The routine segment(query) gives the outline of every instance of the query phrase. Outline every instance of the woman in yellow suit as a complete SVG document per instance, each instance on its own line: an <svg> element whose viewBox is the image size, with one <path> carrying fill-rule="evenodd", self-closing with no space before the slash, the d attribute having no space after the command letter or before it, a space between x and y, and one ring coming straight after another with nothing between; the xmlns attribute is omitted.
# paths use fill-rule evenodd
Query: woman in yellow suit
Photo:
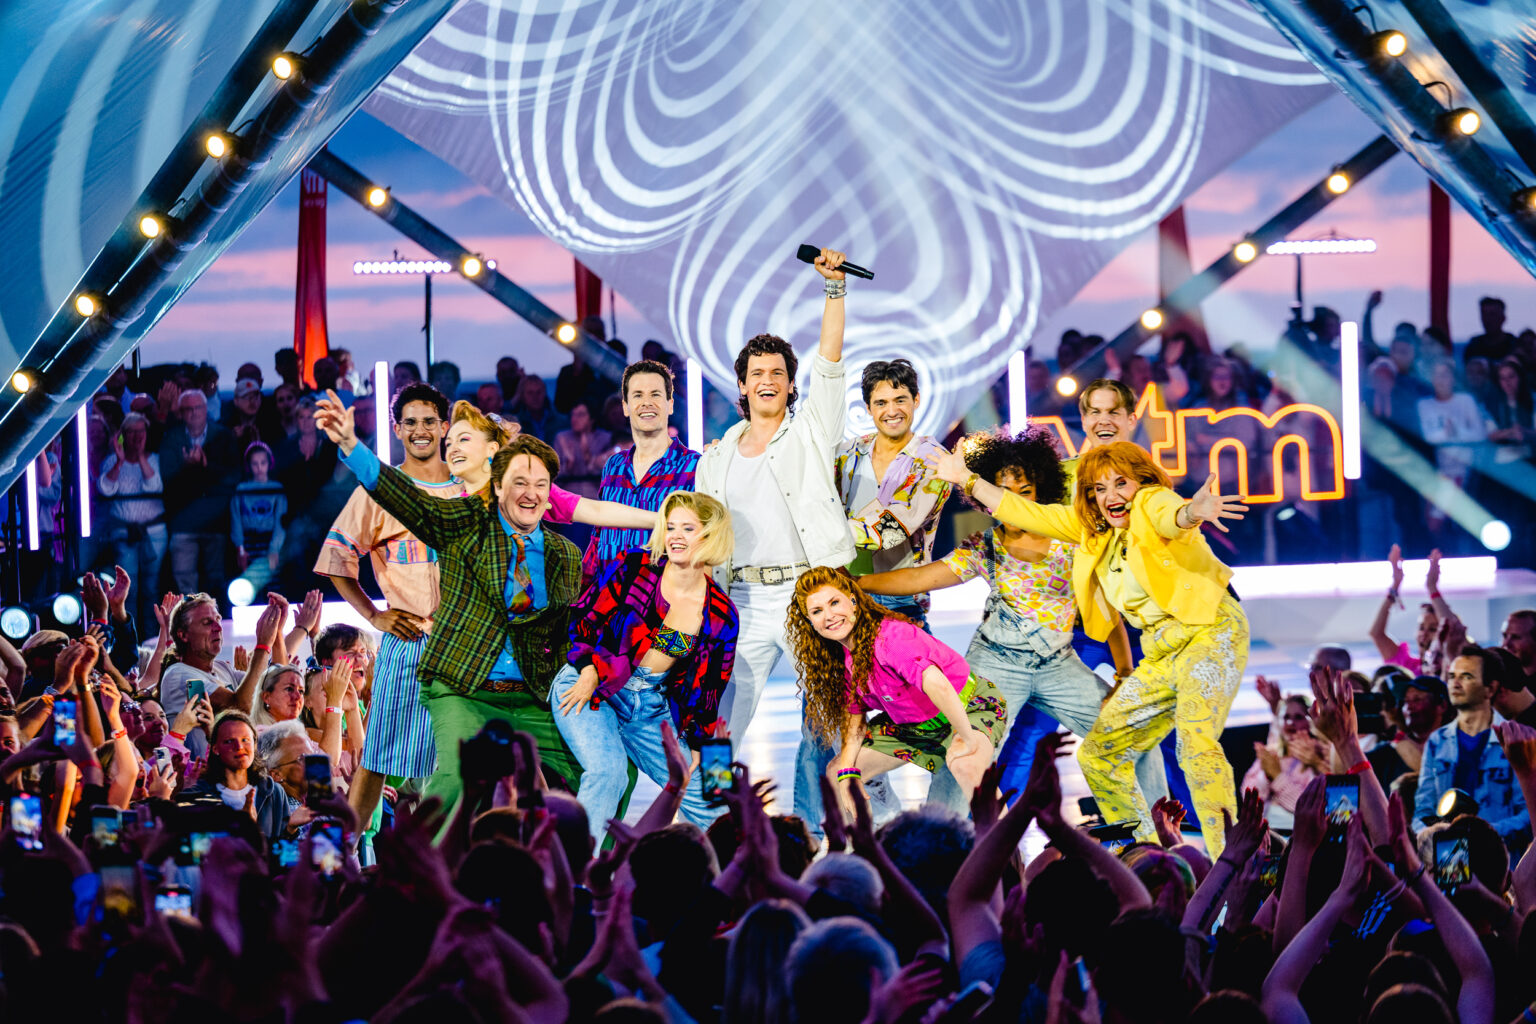
<svg viewBox="0 0 1536 1024"><path fill-rule="evenodd" d="M1214 556L1200 530L1205 521L1226 532L1222 519L1242 519L1242 499L1215 494L1213 475L1190 501L1174 492L1167 474L1137 444L1117 442L1086 451L1079 462L1073 506L1035 504L979 478L956 451L939 462L938 476L961 487L1007 525L1077 544L1072 583L1087 634L1104 641L1122 617L1142 630L1142 661L1108 698L1079 752L1079 763L1107 822L1138 820L1137 838L1156 841L1150 810L1134 779L1136 757L1157 745L1170 729L1177 729L1178 760L1186 776L1208 850L1214 859L1223 850L1223 809L1235 812L1233 773L1218 742L1232 702L1239 688L1248 655L1249 629L1246 616L1227 586L1232 571Z"/></svg>

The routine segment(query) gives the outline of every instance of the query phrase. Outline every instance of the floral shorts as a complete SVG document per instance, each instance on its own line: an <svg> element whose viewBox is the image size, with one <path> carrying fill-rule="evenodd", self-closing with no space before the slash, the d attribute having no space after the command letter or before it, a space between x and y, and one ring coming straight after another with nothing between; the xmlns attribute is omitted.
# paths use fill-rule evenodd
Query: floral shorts
<svg viewBox="0 0 1536 1024"><path fill-rule="evenodd" d="M953 732L946 718L940 715L919 723L894 723L886 713L880 713L869 721L862 746L934 772L944 765L946 753L953 738ZM982 732L992 744L994 751L1000 746L1007 730L1007 707L1005 698L994 684L972 673L959 695L965 705L967 718L972 726Z"/></svg>

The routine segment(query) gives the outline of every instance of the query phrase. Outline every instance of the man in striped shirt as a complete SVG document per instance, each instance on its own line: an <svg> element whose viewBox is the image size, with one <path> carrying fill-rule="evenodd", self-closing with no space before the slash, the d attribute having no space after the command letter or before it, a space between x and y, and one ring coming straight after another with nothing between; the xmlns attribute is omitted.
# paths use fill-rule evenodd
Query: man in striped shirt
<svg viewBox="0 0 1536 1024"><path fill-rule="evenodd" d="M634 442L633 447L613 453L604 465L599 498L654 512L659 511L663 499L674 490L694 490L695 469L700 456L668 432L668 421L674 410L674 379L670 368L655 360L642 360L627 366L622 378L621 391L624 412L628 417ZM590 580L596 577L600 568L632 551L647 550L652 530L602 527L595 530L583 557L583 575Z"/></svg>

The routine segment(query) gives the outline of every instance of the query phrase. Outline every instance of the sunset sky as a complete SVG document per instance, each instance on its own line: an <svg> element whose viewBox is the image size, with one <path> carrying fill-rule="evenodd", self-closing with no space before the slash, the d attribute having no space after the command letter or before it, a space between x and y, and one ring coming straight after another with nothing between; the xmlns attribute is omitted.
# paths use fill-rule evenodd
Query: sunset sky
<svg viewBox="0 0 1536 1024"><path fill-rule="evenodd" d="M210 360L224 367L226 388L237 363L253 356L270 373L272 352L292 342L298 188L295 181L158 324L143 344L143 361ZM450 166L361 113L331 141L333 153L391 185L394 194L468 245L498 260L500 270L563 314L573 312L571 257L513 211ZM1427 321L1427 176L1409 157L1399 154L1297 233L1299 238L1328 233L1376 238L1381 248L1375 255L1307 257L1305 272L1307 304L1328 304L1347 318L1358 318L1369 291L1385 291L1378 331L1406 318L1421 325ZM1204 265L1373 138L1376 129L1348 100L1336 96L1295 120L1199 189L1186 205L1195 267ZM421 279L353 276L352 261L423 254L372 215L332 189L328 214L328 319L333 345L347 346L365 360L423 359ZM551 377L565 360L560 348L483 293L450 275L434 282L434 325L439 355L460 363L466 381L490 377L496 357L510 352L532 369ZM1461 210L1454 208L1451 325L1458 341L1478 332L1476 301L1484 293L1506 297L1513 331L1536 322L1529 275ZM1139 236L1035 337L1034 350L1049 357L1066 326L1110 336L1156 299L1155 233ZM1289 314L1294 282L1292 257L1269 257L1258 260L1204 305L1207 326L1218 349L1239 340L1260 351L1270 346ZM668 337L643 319L618 295L618 333L636 353L643 339Z"/></svg>

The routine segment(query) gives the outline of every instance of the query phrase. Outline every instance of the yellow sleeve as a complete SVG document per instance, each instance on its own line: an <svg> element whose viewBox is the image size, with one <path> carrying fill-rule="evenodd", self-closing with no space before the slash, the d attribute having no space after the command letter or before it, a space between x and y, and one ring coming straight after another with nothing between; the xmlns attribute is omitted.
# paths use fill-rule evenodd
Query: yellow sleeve
<svg viewBox="0 0 1536 1024"><path fill-rule="evenodd" d="M995 518L1007 525L1056 539L1069 544L1079 544L1082 540L1083 526L1074 509L1065 505L1043 505L1005 491L1001 503L995 512Z"/></svg>
<svg viewBox="0 0 1536 1024"><path fill-rule="evenodd" d="M1141 501L1142 507L1153 527L1160 536L1169 539L1176 539L1184 535L1186 531L1177 524L1177 514L1182 507L1187 504L1187 500L1171 489L1159 486L1140 490L1137 496Z"/></svg>

